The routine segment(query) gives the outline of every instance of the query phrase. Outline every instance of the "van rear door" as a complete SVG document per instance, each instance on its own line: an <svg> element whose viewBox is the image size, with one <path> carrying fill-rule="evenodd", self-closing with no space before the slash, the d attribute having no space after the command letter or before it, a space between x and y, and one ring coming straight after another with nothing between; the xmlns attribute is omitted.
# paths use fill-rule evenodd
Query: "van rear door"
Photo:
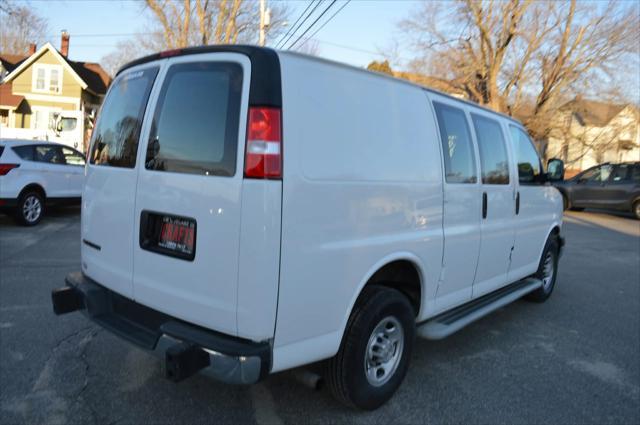
<svg viewBox="0 0 640 425"><path fill-rule="evenodd" d="M251 68L249 58L241 54L224 52L180 56L167 59L158 95L151 105L151 121L143 138L143 160L138 169L138 180L134 211L133 276L134 298L138 302L187 321L236 336L237 289L243 171L238 160L243 153Z"/></svg>
<svg viewBox="0 0 640 425"><path fill-rule="evenodd" d="M160 70L160 65L156 63L137 66L119 75L112 84L102 107L93 136L83 189L81 226L82 230L82 269L85 274L103 285L129 298L133 298L132 274L133 270L132 249L134 230L133 217L137 176L136 159L143 120L154 82Z"/></svg>

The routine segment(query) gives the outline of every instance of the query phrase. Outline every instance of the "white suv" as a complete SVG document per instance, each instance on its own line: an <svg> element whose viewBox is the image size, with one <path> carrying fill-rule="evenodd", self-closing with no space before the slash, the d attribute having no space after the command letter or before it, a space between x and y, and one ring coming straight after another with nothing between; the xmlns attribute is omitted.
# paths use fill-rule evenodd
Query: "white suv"
<svg viewBox="0 0 640 425"><path fill-rule="evenodd" d="M294 53L247 46L212 46L159 53L133 62L119 71L106 97L91 143L82 203L82 270L67 277L67 286L52 292L54 310L58 315L81 309L89 318L127 340L162 356L168 378L178 381L200 371L229 383L252 383L279 371L324 360L327 385L339 400L362 409L375 409L391 397L407 372L415 335L429 339L443 338L476 319L523 296L539 302L548 298L554 288L561 246L562 197L547 181L562 176L563 164L555 160L552 177L544 172L539 156L521 124L511 118L428 89L374 73Z"/></svg>
<svg viewBox="0 0 640 425"><path fill-rule="evenodd" d="M55 143L39 142L23 140L0 139L0 209L14 213L16 218L21 224L29 226L36 225L41 219L45 210L45 205L79 203L81 199L85 160L83 154L72 148Z"/></svg>

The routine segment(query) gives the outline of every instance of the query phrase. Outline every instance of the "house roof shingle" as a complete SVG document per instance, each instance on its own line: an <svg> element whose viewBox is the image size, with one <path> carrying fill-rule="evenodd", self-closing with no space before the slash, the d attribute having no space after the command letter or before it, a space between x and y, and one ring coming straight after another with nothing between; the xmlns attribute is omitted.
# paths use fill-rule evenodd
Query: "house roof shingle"
<svg viewBox="0 0 640 425"><path fill-rule="evenodd" d="M0 53L0 61L5 69L10 73L16 68L25 60L30 56L26 55L20 55Z"/></svg>
<svg viewBox="0 0 640 425"><path fill-rule="evenodd" d="M111 79L104 69L100 65L96 63L72 61L66 58L65 59L67 62L79 76L87 85L89 90L100 95L104 95L106 92Z"/></svg>
<svg viewBox="0 0 640 425"><path fill-rule="evenodd" d="M615 104L583 99L574 99L563 105L561 109L569 110L575 114L583 125L589 125L599 127L605 126L624 109L629 105L625 104Z"/></svg>
<svg viewBox="0 0 640 425"><path fill-rule="evenodd" d="M8 106L12 108L16 108L24 100L23 96L14 95L12 92L12 87L11 83L2 83L0 86L0 106Z"/></svg>

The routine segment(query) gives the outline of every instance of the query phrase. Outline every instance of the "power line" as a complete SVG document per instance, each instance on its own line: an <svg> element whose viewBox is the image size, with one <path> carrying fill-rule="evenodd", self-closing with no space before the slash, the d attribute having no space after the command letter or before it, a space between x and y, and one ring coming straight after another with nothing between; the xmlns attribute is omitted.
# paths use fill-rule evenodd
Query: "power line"
<svg viewBox="0 0 640 425"><path fill-rule="evenodd" d="M287 37L294 27L295 27L302 17L313 4L315 0L311 0L307 6L294 23L293 25L289 27L288 31L284 34L276 44L275 46L277 49L277 47L283 39Z"/></svg>
<svg viewBox="0 0 640 425"><path fill-rule="evenodd" d="M319 0L315 5L313 8L300 24L293 31L286 40L279 44L279 48L280 47L284 48L284 46L295 34L309 18L315 11L318 7L324 0Z"/></svg>
<svg viewBox="0 0 640 425"><path fill-rule="evenodd" d="M73 38L82 37L116 37L125 36L148 35L156 35L161 34L158 32L141 32L137 33L105 33L83 34L76 34L72 33L68 34ZM46 38L53 37L59 37L61 34L50 34L45 36Z"/></svg>
<svg viewBox="0 0 640 425"><path fill-rule="evenodd" d="M309 39L314 39L312 38L337 15L346 5L350 3L351 0L347 0L340 8L323 23L316 31L304 40L300 46L304 45Z"/></svg>
<svg viewBox="0 0 640 425"><path fill-rule="evenodd" d="M307 28L294 42L290 44L287 50L291 50L296 43L313 27L336 2L338 0L333 0L329 5Z"/></svg>
<svg viewBox="0 0 640 425"><path fill-rule="evenodd" d="M352 46L333 42L321 39L314 38L311 36L307 37L303 37L303 42L313 40L321 44L326 45L333 46L338 48L356 52L369 54L377 56L384 57L385 55L378 51L369 50L359 47ZM112 43L106 44L74 44L75 47L115 47L117 44ZM412 60L412 58L402 56L399 58L407 61ZM315 31L313 35L315 35L322 27ZM338 13L333 13L335 14L331 16L334 16Z"/></svg>

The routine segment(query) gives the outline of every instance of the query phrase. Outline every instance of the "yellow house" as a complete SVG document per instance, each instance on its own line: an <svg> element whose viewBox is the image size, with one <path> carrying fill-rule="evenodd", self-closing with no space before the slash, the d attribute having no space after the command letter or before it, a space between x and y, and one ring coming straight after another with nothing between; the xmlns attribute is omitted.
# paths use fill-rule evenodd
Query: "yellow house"
<svg viewBox="0 0 640 425"><path fill-rule="evenodd" d="M54 117L73 111L85 119L80 124L82 128L90 128L91 121L103 99L111 79L99 64L68 60L69 38L68 33L63 33L60 52L49 43L36 50L34 45L27 56L0 54L1 71L0 99L0 134L5 127L5 134L10 134L9 129L26 129L47 131L51 129L51 124Z"/></svg>

